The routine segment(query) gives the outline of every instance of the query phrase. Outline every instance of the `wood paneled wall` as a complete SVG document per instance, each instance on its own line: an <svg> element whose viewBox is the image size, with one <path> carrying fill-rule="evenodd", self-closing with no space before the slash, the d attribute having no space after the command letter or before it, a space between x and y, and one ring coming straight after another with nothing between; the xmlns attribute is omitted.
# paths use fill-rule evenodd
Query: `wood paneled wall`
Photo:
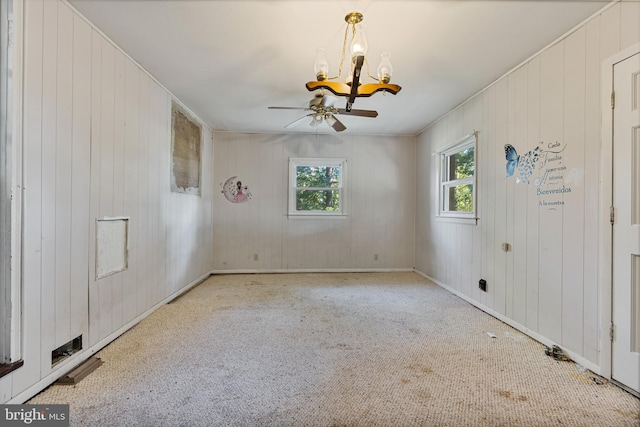
<svg viewBox="0 0 640 427"><path fill-rule="evenodd" d="M445 116L418 137L417 153L416 269L484 308L499 314L524 330L562 346L592 367L600 366L599 347L600 319L598 271L599 247L599 227L606 226L607 218L600 218L600 172L601 64L604 59L640 41L640 2L620 2L609 8ZM475 130L478 131L478 225L453 223L436 219L437 157L432 154ZM540 204L550 198L538 196L535 184L516 183L515 176L506 178L504 144L513 144L521 155L538 146L547 149L556 142L564 146L562 180L557 183L570 187L572 191L552 198L565 204L553 207ZM488 280L488 292L479 291L479 278ZM501 242L511 243L512 251L503 252Z"/></svg>
<svg viewBox="0 0 640 427"><path fill-rule="evenodd" d="M220 132L215 134L214 177L219 190L226 179L236 175L248 187L253 197L248 202L235 204L228 201L220 191L214 197L214 269L221 271L251 271L389 269L413 269L413 261L415 194L415 137L358 136L321 134L248 134ZM288 161L290 157L325 157L346 158L346 218L287 218Z"/></svg>
<svg viewBox="0 0 640 427"><path fill-rule="evenodd" d="M51 0L30 0L25 2L24 126L23 167L24 171L23 242L23 367L0 379L0 401L4 402L29 390L37 391L121 333L161 303L204 276L211 270L212 248L212 133L205 126L202 155L202 197L170 192L171 114L171 95L65 3ZM96 219L117 216L129 217L128 270L99 280L95 279ZM79 335L83 335L83 351L54 367L51 363L51 351Z"/></svg>

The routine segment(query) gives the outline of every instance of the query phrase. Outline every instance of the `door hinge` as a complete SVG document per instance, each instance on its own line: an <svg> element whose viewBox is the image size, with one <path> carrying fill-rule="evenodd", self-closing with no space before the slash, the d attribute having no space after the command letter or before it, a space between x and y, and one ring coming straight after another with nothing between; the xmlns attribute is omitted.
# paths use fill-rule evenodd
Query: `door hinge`
<svg viewBox="0 0 640 427"><path fill-rule="evenodd" d="M611 109L615 109L615 91L612 91L611 94Z"/></svg>
<svg viewBox="0 0 640 427"><path fill-rule="evenodd" d="M615 210L614 206L610 206L610 223L613 225L615 221Z"/></svg>
<svg viewBox="0 0 640 427"><path fill-rule="evenodd" d="M614 328L615 330L614 324L615 323L611 322L609 331L610 341L613 342L614 340Z"/></svg>

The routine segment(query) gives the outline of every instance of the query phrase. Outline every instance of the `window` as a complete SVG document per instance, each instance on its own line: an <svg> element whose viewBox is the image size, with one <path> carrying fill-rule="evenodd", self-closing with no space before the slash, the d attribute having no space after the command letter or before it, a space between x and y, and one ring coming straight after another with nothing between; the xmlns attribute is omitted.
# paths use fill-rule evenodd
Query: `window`
<svg viewBox="0 0 640 427"><path fill-rule="evenodd" d="M464 138L458 143L440 154L439 197L439 216L466 218L475 218L476 183L475 178L475 148L476 142L475 133Z"/></svg>
<svg viewBox="0 0 640 427"><path fill-rule="evenodd" d="M344 215L344 191L345 159L325 158L291 158L289 168L289 215L327 215L331 216Z"/></svg>

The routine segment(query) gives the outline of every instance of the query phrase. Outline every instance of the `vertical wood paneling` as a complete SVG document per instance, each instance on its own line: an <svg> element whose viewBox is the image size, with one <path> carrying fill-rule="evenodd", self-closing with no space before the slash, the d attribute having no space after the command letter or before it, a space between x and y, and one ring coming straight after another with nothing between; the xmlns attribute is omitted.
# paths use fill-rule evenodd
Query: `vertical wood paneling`
<svg viewBox="0 0 640 427"><path fill-rule="evenodd" d="M515 217L515 201L516 195L526 191L526 187L519 185L512 179L505 179L506 191L506 230L505 241L511 245L511 250L503 253L506 261L505 270L505 314L510 318L514 318L514 295L515 281L514 269L515 258L514 253L516 250L514 239L516 218ZM506 77L507 83L507 136L504 143L515 143L516 118L516 89L517 71ZM501 154L504 156L504 149ZM516 142L516 146L521 145Z"/></svg>
<svg viewBox="0 0 640 427"><path fill-rule="evenodd" d="M55 272L55 260L56 190L55 186L56 174L56 160L57 90L57 49L58 23L57 16L58 2L44 2L43 42L42 111L42 156L41 160L42 216L42 280L42 300L50 303L42 304L42 352L41 371L48 372L51 368L51 358L47 358L47 354L57 347L56 343L55 304L56 299Z"/></svg>
<svg viewBox="0 0 640 427"><path fill-rule="evenodd" d="M114 187L114 130L115 100L115 48L107 41L102 38L101 45L100 109L100 164L99 211L98 218L115 216L114 201L114 195L116 191ZM99 337L104 338L112 331L113 301L114 275L99 279L96 283L99 297L100 324L99 329Z"/></svg>
<svg viewBox="0 0 640 427"><path fill-rule="evenodd" d="M462 235L462 264L460 268L461 290L465 295L471 295L474 289L472 276L473 274L473 269L468 267L473 265L473 247L474 235L473 230L477 227L471 227L468 225L459 225L460 231ZM476 104L473 100L464 105L464 118L459 134L459 139L473 133L477 127L475 123L476 113Z"/></svg>
<svg viewBox="0 0 640 427"><path fill-rule="evenodd" d="M565 193L562 198L564 202L562 224L563 241L562 300L562 330L563 344L569 348L582 352L583 326L583 295L584 283L582 262L584 258L584 168L585 124L585 28L581 28L566 39L564 59L564 140L566 147L563 153L562 165L567 168L564 172L564 185L571 189L571 193Z"/></svg>
<svg viewBox="0 0 640 427"><path fill-rule="evenodd" d="M44 5L42 0L25 2L24 8L25 20L24 79L23 120L28 126L23 127L23 183L24 187L23 206L23 269L22 274L23 286L22 301L24 309L23 322L24 345L23 350L24 367L1 379L6 385L12 378L12 396L39 380L41 376L42 330L42 312L40 308L44 297L41 280L42 266L42 173L41 166L42 162L43 70Z"/></svg>
<svg viewBox="0 0 640 427"><path fill-rule="evenodd" d="M512 236L507 240L512 244L511 255L513 263L513 273L510 280L513 288L511 299L512 318L522 325L526 324L527 310L527 261L528 257L527 246L527 231L528 215L530 211L537 210L537 206L528 206L528 195L535 192L531 185L521 183L517 184L513 183ZM514 73L512 82L514 87L513 110L513 120L510 126L509 142L516 145L522 149L530 150L537 145L536 141L532 142L527 139L528 111L528 66L523 66Z"/></svg>
<svg viewBox="0 0 640 427"><path fill-rule="evenodd" d="M529 191L527 199L526 236L526 326L535 331L539 330L538 320L539 300L539 258L538 237L541 231L539 224L539 199L535 191ZM530 61L527 66L527 124L526 135L527 147L536 147L540 142L540 116L541 112L540 101L540 57L538 56Z"/></svg>
<svg viewBox="0 0 640 427"><path fill-rule="evenodd" d="M495 198L494 229L495 267L493 301L491 307L499 313L505 314L506 308L506 274L507 254L500 249L501 242L506 242L507 204L506 194L507 184L505 169L504 152L504 146L507 142L508 128L508 79L501 79L496 85L495 136L495 143L492 155L493 167L496 172L494 178Z"/></svg>
<svg viewBox="0 0 640 427"><path fill-rule="evenodd" d="M136 65L129 61L125 61L124 94L124 124L125 128L124 137L123 170L124 177L123 190L123 214L130 217L128 238L129 246L128 258L129 264L128 270L123 273L123 282L122 286L123 296L123 321L127 322L133 319L139 311L136 310L138 275L138 242L137 237L139 218L137 213L138 187L137 183L138 175L138 163L137 156L138 152L139 118L139 112L138 81L141 73Z"/></svg>
<svg viewBox="0 0 640 427"><path fill-rule="evenodd" d="M494 230L495 206L495 188L493 184L496 178L495 157L496 90L494 85L485 91L483 97L483 122L484 144L481 144L482 152L479 168L480 177L484 176L481 187L484 191L480 194L485 208L481 215L480 224L482 228L483 252L483 277L487 282L487 292L482 292L480 302L486 306L492 306L493 296L495 289L495 243Z"/></svg>
<svg viewBox="0 0 640 427"><path fill-rule="evenodd" d="M139 221L137 221L138 260L137 309L138 314L142 312L148 307L148 284L149 270L148 261L149 257L148 252L148 179L148 147L149 143L148 139L149 103L149 80L147 76L141 74L139 82L139 126L138 152L137 156L138 162L138 182L131 185L138 185L138 209L137 207Z"/></svg>
<svg viewBox="0 0 640 427"><path fill-rule="evenodd" d="M70 286L71 244L71 180L72 126L73 37L73 17L71 11L66 7L60 5L57 12L58 28L56 67L57 84L56 91L57 96L55 146L56 151L55 184L55 321L56 328L54 348L70 341L70 304L71 290Z"/></svg>
<svg viewBox="0 0 640 427"><path fill-rule="evenodd" d="M89 246L88 232L90 228L89 201L90 190L91 138L91 30L88 24L77 16L73 16L73 111L71 183L72 204L71 209L71 275L70 279L71 293L71 337L83 336L83 342L87 342L88 336L88 282Z"/></svg>
<svg viewBox="0 0 640 427"><path fill-rule="evenodd" d="M128 215L123 211L124 188L124 76L124 55L119 51L114 51L114 66L113 70L114 86L113 129L113 216L124 216ZM122 289L123 281L123 274L116 274L111 279L111 320L110 331L115 330L123 324L123 293Z"/></svg>
<svg viewBox="0 0 640 427"><path fill-rule="evenodd" d="M484 173L479 168L483 160L485 140L483 140L484 136L483 105L483 95L478 95L474 102L474 129L477 133L476 153L477 161L476 174L477 196L476 216L480 217L480 212L484 211L484 199L481 197L484 179L481 175ZM479 288L478 282L482 275L482 268L485 263L484 256L482 249L482 228L479 224L473 227L472 265L471 283L472 289L471 295L474 300L479 301L484 293ZM416 241L420 234L416 232Z"/></svg>
<svg viewBox="0 0 640 427"><path fill-rule="evenodd" d="M208 185L203 189L205 197L202 208L202 222L198 233L201 237L204 243L201 250L200 271L205 272L211 269L213 257L213 243L212 239L213 219L214 215L212 201L214 195L218 193L218 187L214 180L213 169L213 134L211 129L207 128L205 149L203 151L203 165L208 165L208 167L204 167L203 180ZM167 169L170 162L169 157L169 152L166 152L163 164ZM165 127L170 135L170 116L165 119ZM165 183L169 182L168 174ZM268 163L268 157L264 160Z"/></svg>
<svg viewBox="0 0 640 427"><path fill-rule="evenodd" d="M634 1L625 1L620 4L620 16L621 20L620 27L620 48L623 49L636 43L640 40L640 2Z"/></svg>
<svg viewBox="0 0 640 427"><path fill-rule="evenodd" d="M150 82L148 96L148 105L149 105L147 126L148 128L148 142L146 156L148 160L147 176L148 202L147 227L147 244L148 254L147 261L149 266L145 279L148 289L146 306L149 307L159 301L158 289L159 285L164 285L158 283L158 269L163 267L158 264L159 224L160 198L158 181L159 177L158 152L160 148L159 139L158 116L159 88L155 82Z"/></svg>
<svg viewBox="0 0 640 427"><path fill-rule="evenodd" d="M100 34L93 30L91 36L92 49L91 56L91 147L91 173L90 202L90 223L89 240L90 254L88 267L89 271L89 333L90 345L96 344L100 339L100 301L98 285L95 278L96 219L100 217L100 187L101 153L100 147L101 135L101 90L102 40Z"/></svg>
<svg viewBox="0 0 640 427"><path fill-rule="evenodd" d="M601 29L600 36L600 47L601 59L604 59L621 50L620 42L621 26L621 6L619 2L603 12L600 16Z"/></svg>
<svg viewBox="0 0 640 427"><path fill-rule="evenodd" d="M562 270L563 266L562 251L562 206L546 207L542 206L539 211L540 226L539 245L539 297L542 302L539 306L539 332L557 342L562 342ZM563 120L564 42L560 42L541 54L541 94L540 138L545 145L557 141L564 146L563 127Z"/></svg>
<svg viewBox="0 0 640 427"><path fill-rule="evenodd" d="M170 137L171 133L170 116L171 106L168 94L159 87L159 97L157 105L158 131L157 187L158 195L158 231L157 262L158 267L157 289L159 300L170 294L166 279L167 253L166 249L167 241L168 206L170 183L169 178L170 174L169 157L171 144ZM196 234L202 238L203 245L211 239L211 235L207 235L206 228ZM206 222L206 218L197 218L194 228L198 231ZM209 169L205 166L210 165L206 156L202 153L202 170ZM193 261L186 260L186 264L199 265L195 256ZM201 183L203 188L211 183L203 180ZM202 274L202 268L196 277L191 278L190 282ZM205 204L204 193L200 203ZM188 282L180 282L181 287Z"/></svg>
<svg viewBox="0 0 640 427"><path fill-rule="evenodd" d="M585 86L585 135L584 150L585 154L584 173L585 202L584 209L585 215L583 235L584 234L584 248L595 248L599 246L597 233L593 232L599 228L599 204L600 158L599 153L601 129L600 94L601 79L600 66L600 18L596 17L586 25ZM598 281L598 251L592 249L584 251L583 266L583 276L584 280L583 299L584 308L583 313L584 344L583 355L589 360L598 361L598 330L599 326Z"/></svg>

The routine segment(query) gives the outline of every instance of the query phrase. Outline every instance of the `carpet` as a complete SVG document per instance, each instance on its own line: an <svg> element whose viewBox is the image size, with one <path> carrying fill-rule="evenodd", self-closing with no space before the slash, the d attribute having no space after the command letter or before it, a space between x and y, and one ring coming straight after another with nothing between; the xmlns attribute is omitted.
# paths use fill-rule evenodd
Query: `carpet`
<svg viewBox="0 0 640 427"><path fill-rule="evenodd" d="M97 354L105 363L76 385L53 385L27 402L35 404L70 403L71 426L523 426L640 426L640 400L572 362L556 360L546 355L544 346L412 272L394 273L343 273L215 275L173 302L160 308Z"/></svg>

